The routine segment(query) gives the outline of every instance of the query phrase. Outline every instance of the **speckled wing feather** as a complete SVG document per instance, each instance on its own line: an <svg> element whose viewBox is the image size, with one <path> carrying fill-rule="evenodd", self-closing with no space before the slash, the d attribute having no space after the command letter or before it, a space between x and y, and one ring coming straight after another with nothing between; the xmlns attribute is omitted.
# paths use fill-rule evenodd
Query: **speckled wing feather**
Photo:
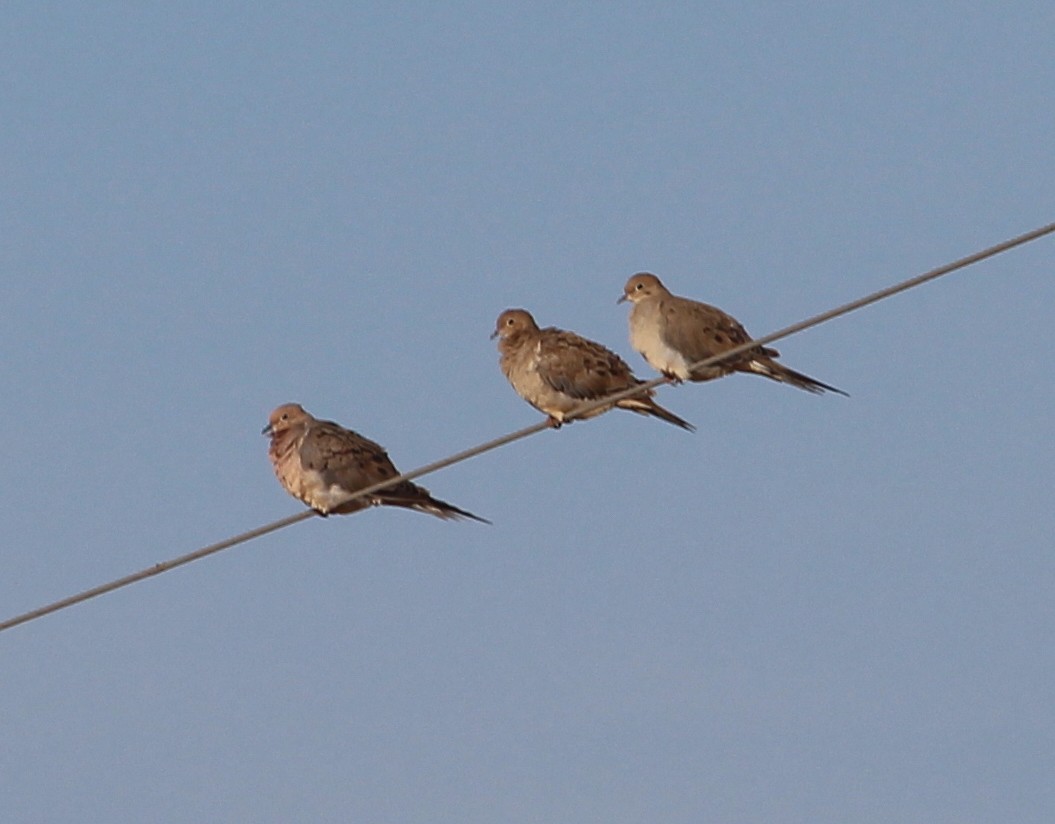
<svg viewBox="0 0 1055 824"><path fill-rule="evenodd" d="M554 389L578 400L594 400L641 383L633 377L629 367L618 355L599 344L573 333L550 327L542 330L538 345L537 366L540 377Z"/></svg>
<svg viewBox="0 0 1055 824"><path fill-rule="evenodd" d="M673 349L682 353L689 363L694 363L722 353L751 340L750 336L741 324L728 314L714 306L673 296L660 299L659 304L661 339ZM758 347L737 356L736 361L746 361L754 357L772 357L778 354L775 350ZM733 371L733 363L719 365L724 373Z"/></svg>
<svg viewBox="0 0 1055 824"><path fill-rule="evenodd" d="M381 446L351 430L347 430L330 421L319 421L310 427L300 446L299 453L300 461L305 469L318 472L322 481L328 485L338 485L347 491L353 491L395 476L399 473Z"/></svg>

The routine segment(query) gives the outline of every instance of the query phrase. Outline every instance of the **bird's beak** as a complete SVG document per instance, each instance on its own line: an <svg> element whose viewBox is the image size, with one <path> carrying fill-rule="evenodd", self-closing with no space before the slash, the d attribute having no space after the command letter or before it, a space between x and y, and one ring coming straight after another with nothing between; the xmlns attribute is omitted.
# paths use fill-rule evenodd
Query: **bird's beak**
<svg viewBox="0 0 1055 824"><path fill-rule="evenodd" d="M492 333L490 336L490 340L494 340L499 334L499 330L496 328Z"/></svg>
<svg viewBox="0 0 1055 824"><path fill-rule="evenodd" d="M617 299L617 305L627 301L628 300L628 296L625 292L622 296Z"/></svg>
<svg viewBox="0 0 1055 824"><path fill-rule="evenodd" d="M262 429L261 434L266 436L270 436L273 432L273 428L270 423Z"/></svg>

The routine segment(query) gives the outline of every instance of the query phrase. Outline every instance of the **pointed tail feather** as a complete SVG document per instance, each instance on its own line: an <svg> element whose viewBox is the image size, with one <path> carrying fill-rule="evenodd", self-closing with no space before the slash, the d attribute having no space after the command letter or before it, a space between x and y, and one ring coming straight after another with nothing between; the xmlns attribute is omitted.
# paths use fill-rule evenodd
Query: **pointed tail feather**
<svg viewBox="0 0 1055 824"><path fill-rule="evenodd" d="M696 427L663 407L650 398L648 400L632 397L619 401L616 405L622 408L644 415L653 416L691 432L696 431Z"/></svg>
<svg viewBox="0 0 1055 824"><path fill-rule="evenodd" d="M490 521L442 500L434 498L426 489L406 481L405 487L402 483L394 491L382 490L376 493L381 504L386 505L398 506L433 515L445 520L470 519L490 525Z"/></svg>
<svg viewBox="0 0 1055 824"><path fill-rule="evenodd" d="M683 419L658 404L654 402L650 405L649 414L683 429L690 432L695 432L697 427Z"/></svg>
<svg viewBox="0 0 1055 824"><path fill-rule="evenodd" d="M744 370L763 375L779 382L783 382L815 394L822 394L826 392L833 392L849 398L849 394L842 390L827 384L775 362L755 359L749 362Z"/></svg>
<svg viewBox="0 0 1055 824"><path fill-rule="evenodd" d="M430 496L427 502L421 502L413 507L419 511L428 513L445 520L454 520L471 519L481 523L492 525L491 521L459 508L449 503Z"/></svg>

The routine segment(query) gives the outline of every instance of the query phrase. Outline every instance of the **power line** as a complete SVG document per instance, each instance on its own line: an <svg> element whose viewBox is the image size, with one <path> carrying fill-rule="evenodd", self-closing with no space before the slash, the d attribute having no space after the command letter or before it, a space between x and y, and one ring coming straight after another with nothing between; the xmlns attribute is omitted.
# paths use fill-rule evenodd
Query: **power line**
<svg viewBox="0 0 1055 824"><path fill-rule="evenodd" d="M264 535L313 516L315 512L309 509L262 527L248 531L232 538L207 546L169 561L161 562L140 571L84 591L36 609L0 623L0 631L4 630L76 604L188 563Z"/></svg>
<svg viewBox="0 0 1055 824"><path fill-rule="evenodd" d="M754 348L789 336L979 262L1055 232L1055 222L1013 238L812 317L700 361L690 367L690 371L716 364ZM246 542L310 518L317 513L309 509L178 557L19 615L0 623L0 632ZM474 457L550 428L548 420L535 424L478 445L385 481L368 486L348 496L348 501L365 497L379 490L406 480L412 480ZM659 377L642 384L581 405L564 419L568 423L598 408L671 382L669 378Z"/></svg>

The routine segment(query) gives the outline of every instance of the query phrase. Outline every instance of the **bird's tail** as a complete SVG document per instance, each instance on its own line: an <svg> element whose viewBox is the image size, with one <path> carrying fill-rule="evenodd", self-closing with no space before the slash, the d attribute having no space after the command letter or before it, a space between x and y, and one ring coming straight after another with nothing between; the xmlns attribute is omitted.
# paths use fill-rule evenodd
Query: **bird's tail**
<svg viewBox="0 0 1055 824"><path fill-rule="evenodd" d="M642 414L656 417L690 432L694 432L696 427L655 402L650 392L648 396L634 396L620 400L616 405L621 408Z"/></svg>
<svg viewBox="0 0 1055 824"><path fill-rule="evenodd" d="M743 371L753 372L770 378L774 380L792 385L815 394L822 394L826 392L833 392L848 397L848 393L771 360L753 359L743 366Z"/></svg>
<svg viewBox="0 0 1055 824"><path fill-rule="evenodd" d="M442 519L449 520L471 519L482 523L491 524L488 520L439 499L434 498L426 489L408 481L399 485L393 490L385 489L376 493L378 502L384 505L400 506L436 516Z"/></svg>

